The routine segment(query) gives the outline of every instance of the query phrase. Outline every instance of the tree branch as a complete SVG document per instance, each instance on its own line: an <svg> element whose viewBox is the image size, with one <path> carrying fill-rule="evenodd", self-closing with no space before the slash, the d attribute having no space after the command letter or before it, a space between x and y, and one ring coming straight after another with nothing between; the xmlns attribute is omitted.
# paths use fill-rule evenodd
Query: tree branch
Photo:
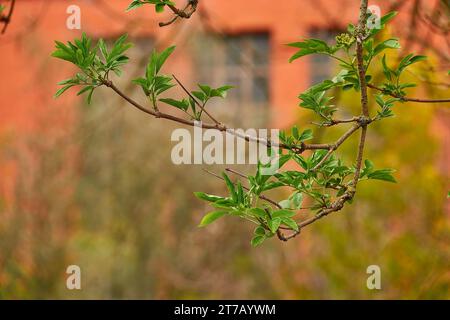
<svg viewBox="0 0 450 320"><path fill-rule="evenodd" d="M297 150L301 153L306 150L329 150L326 156L314 170L324 163L327 158L355 132L362 127L361 139L358 150L357 162L355 175L352 184L353 188L348 187L344 194L333 202L330 207L324 209L313 217L309 219L299 223L299 230L291 234L286 236L278 229L277 234L278 238L283 241L287 241L295 237L300 233L300 229L333 212L341 210L346 202L353 198L361 167L362 159L367 128L367 125L371 123L372 119L361 116L357 118L357 122L334 143L328 144L306 144L302 143L301 147L296 146ZM138 103L126 95L109 80L105 80L103 84L110 88L131 105L141 111L157 118L161 118L186 125L191 126L198 126L197 122L181 118L155 110L148 109ZM201 127L205 129L214 129L232 134L248 141L256 141L269 146L277 144L272 141L240 134L220 123L209 124L207 123L201 123ZM259 198L270 203L278 208L282 208L277 202L263 195L258 195ZM247 176L228 168L225 170L246 178ZM293 148L282 144L278 144L279 147L286 149L293 150ZM204 169L204 171L218 178L223 179L222 177ZM367 96L362 100L367 108ZM248 187L242 187L249 192ZM188 91L183 86L183 90Z"/></svg>
<svg viewBox="0 0 450 320"><path fill-rule="evenodd" d="M449 103L450 99L424 99L412 98L404 97L391 93L384 89L379 87L372 84L368 84L367 86L372 89L379 91L383 93L399 99L402 101L407 102L427 103Z"/></svg>
<svg viewBox="0 0 450 320"><path fill-rule="evenodd" d="M4 24L3 28L1 32L1 34L3 34L5 33L8 26L11 20L12 15L15 7L15 0L12 0L9 11L8 15L0 17L0 22L3 22Z"/></svg>
<svg viewBox="0 0 450 320"><path fill-rule="evenodd" d="M352 117L354 118L346 119L332 119L328 121L320 123L314 122L310 122L313 124L323 127L329 127L341 124L356 122L357 122L359 118L357 117Z"/></svg>
<svg viewBox="0 0 450 320"><path fill-rule="evenodd" d="M356 39L357 42L356 47L357 62L361 93L361 106L362 114L360 124L362 128L360 142L359 144L354 177L352 185L355 189L358 182L362 164L367 129L367 125L371 122L368 107L368 100L366 76L366 71L364 65L363 41L365 37L368 5L368 0L361 0L360 14Z"/></svg>
<svg viewBox="0 0 450 320"><path fill-rule="evenodd" d="M361 170L363 156L366 137L367 127L372 121L369 116L368 103L366 76L366 71L364 67L363 52L363 41L365 34L367 16L368 0L361 0L360 13L356 38L357 36L357 47L356 51L357 55L358 73L361 86L361 106L362 114L359 118L357 124L346 134L349 136L354 132L360 128L362 128L356 161L354 177L351 184L344 193L344 194L332 202L330 206L320 211L313 217L299 223L298 222L299 230L326 216L331 213L339 211L344 207L345 203L353 198L356 191L356 186L358 182ZM341 139L345 140L345 134ZM330 156L330 152L326 155ZM294 238L296 235L292 235Z"/></svg>
<svg viewBox="0 0 450 320"><path fill-rule="evenodd" d="M204 129L214 129L231 134L235 136L243 139L248 142L253 141L267 146L268 147L278 147L286 150L290 150L298 154L302 153L306 150L328 150L332 148L337 144L340 144L350 136L349 131L335 143L329 144L309 144L301 143L300 145L290 146L281 143L277 143L271 140L251 136L244 134L232 129L221 123L205 123L181 118L156 110L147 109L129 97L125 94L109 80L104 80L103 84L113 90L117 94L134 107L141 111L150 115L156 118L161 118L189 126L194 127L199 126Z"/></svg>
<svg viewBox="0 0 450 320"><path fill-rule="evenodd" d="M172 11L175 15L172 19L166 22L160 22L159 25L161 27L167 26L172 24L173 23L179 18L189 19L196 10L198 5L198 0L188 0L188 2L184 9L179 9L172 5L168 5L168 6Z"/></svg>
<svg viewBox="0 0 450 320"><path fill-rule="evenodd" d="M173 77L183 90L194 102L215 124L219 127L221 126L221 123L217 120L207 111L203 105L198 102L198 101L186 88L178 79L173 73L172 75Z"/></svg>
<svg viewBox="0 0 450 320"><path fill-rule="evenodd" d="M293 238L299 234L302 228L312 223L333 212L341 210L347 201L352 199L355 193L361 170L367 131L367 127L373 120L369 117L366 72L364 67L363 52L363 41L365 37L366 27L368 0L361 0L360 14L357 32L357 46L356 51L358 70L358 74L361 86L361 116L345 120L333 120L329 125L354 122L356 123L340 137L335 143L327 144L307 144L303 143L299 146L288 146L281 144L276 144L272 141L244 135L226 127L207 112L204 107L197 101L177 78L173 76L182 89L187 93L209 118L213 119L214 124L201 123L201 128L214 129L229 133L242 138L248 141L256 141L264 144L268 146L278 146L282 148L288 149L297 153L301 153L306 150L329 150L325 157L312 170L318 169L344 141L346 141L353 133L362 128L356 161L354 177L350 184L346 189L343 195L334 200L328 207L324 208L313 217L298 223L299 229L300 230L286 236L279 230L277 230L277 235L280 240L285 241ZM142 111L157 118L163 118L172 121L191 126L198 126L198 124L192 120L188 120L164 113L158 110L150 110L142 106L124 94L109 80L105 80L104 84L112 89L120 96L133 106ZM278 208L282 208L277 202L268 198L263 195L258 195L258 197L270 203ZM226 169L226 171L234 173L244 178L248 178L247 176L231 169ZM223 178L206 170L205 171L223 180ZM246 190L249 191L248 187L242 187Z"/></svg>
<svg viewBox="0 0 450 320"><path fill-rule="evenodd" d="M259 198L270 203L280 209L282 208L277 202L263 195L258 195ZM224 180L221 176L206 169L203 169L205 172L219 179ZM248 187L244 186L241 187L247 191L251 191L250 190ZM233 171L230 169L226 169L227 171L232 172L236 174L238 174L237 172ZM244 175L239 174L240 176L244 176L245 177Z"/></svg>

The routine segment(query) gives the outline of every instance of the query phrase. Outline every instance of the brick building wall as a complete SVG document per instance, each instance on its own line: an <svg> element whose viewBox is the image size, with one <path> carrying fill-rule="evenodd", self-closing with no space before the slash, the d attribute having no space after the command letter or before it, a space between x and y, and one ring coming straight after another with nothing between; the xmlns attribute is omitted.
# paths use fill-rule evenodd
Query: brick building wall
<svg viewBox="0 0 450 320"><path fill-rule="evenodd" d="M0 80L0 143L7 141L18 135L29 134L36 130L53 132L49 136L64 135L76 120L78 97L69 93L57 100L51 97L57 89L57 82L68 77L71 71L69 66L50 57L54 47L53 40L67 41L79 36L82 31L94 38L112 39L125 32L142 43L143 50L150 50L152 46L162 48L175 43L178 47L169 66L169 70L175 72L188 84L201 80L201 52L195 51L198 35L214 34L223 37L235 38L244 35L265 35L268 61L263 72L268 81L247 79L246 101L251 101L254 96L251 92L258 82L267 87L263 95L270 114L270 126L283 128L296 121L298 100L298 93L307 88L323 62L312 63L310 56L291 64L287 62L294 50L283 44L319 33L327 35L344 28L349 21L357 21L358 1L345 0L341 1L328 0L316 1L285 0L275 2L271 0L208 0L200 5L199 12L189 20L164 28L159 28L156 23L167 20L171 13L155 14L150 6L125 14L129 0L105 1L95 0L54 0L50 1L36 0L19 0L11 23L6 34L0 37L0 69L2 73ZM74 3L81 8L81 31L66 29L67 7ZM450 136L447 121L449 115L444 115L435 126L438 135L444 137ZM396 22L399 31L408 19L408 1ZM447 171L448 139L443 139L443 168ZM378 1L383 9L393 5L396 1ZM209 51L208 42L202 50Z"/></svg>

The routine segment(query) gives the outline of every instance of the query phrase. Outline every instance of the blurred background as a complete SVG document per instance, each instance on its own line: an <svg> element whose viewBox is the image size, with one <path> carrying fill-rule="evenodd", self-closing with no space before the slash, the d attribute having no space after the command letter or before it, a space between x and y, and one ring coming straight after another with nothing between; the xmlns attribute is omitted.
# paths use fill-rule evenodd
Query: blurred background
<svg viewBox="0 0 450 320"><path fill-rule="evenodd" d="M405 103L394 108L396 117L373 125L369 131L366 155L379 167L397 168L397 185L375 181L360 183L354 203L304 230L299 237L285 244L273 238L254 250L249 244L254 226L232 218L222 219L204 230L196 227L208 207L193 196L194 190L225 195L224 184L201 169L219 172L224 168L216 166L177 166L172 164L170 135L177 125L148 117L130 107L106 88L96 90L92 105L88 106L72 90L55 101L56 83L71 76L75 71L68 64L50 57L54 40L69 41L85 32L94 39L103 38L110 42L127 32L135 46L130 52L131 60L121 78L115 80L126 93L143 102L141 91L129 81L141 76L152 48L162 49L173 44L178 46L163 72L174 73L192 90L198 82L218 86L228 84L235 86L226 100L215 103L210 110L233 128L287 128L295 123L301 128L311 127L312 114L298 107L298 94L313 84L335 75L339 67L323 56L305 57L289 65L288 59L295 51L284 45L310 36L334 43L334 36L345 29L348 23L357 21L359 1L308 0L200 0L199 9L190 20L184 20L164 28L158 28L158 22L167 20L171 14L156 14L151 5L125 14L131 0L108 1L104 0L18 0L10 23L0 43L0 298L163 299L415 299L450 298L449 158L450 148L449 105ZM449 1L412 0L402 1L378 0L369 3L381 6L383 15L392 9L401 12L395 21L380 37L400 37L403 50L387 52L391 62L411 52L429 55L428 62L415 65L403 80L419 85L408 91L411 96L429 98L450 97ZM359 94L351 91L344 94L336 92L334 98L345 114L358 114ZM81 266L82 290L66 290L66 267L73 264ZM369 290L366 286L368 265L380 265L382 277L382 290ZM81 30L67 30L68 5L78 5L81 10ZM315 142L334 141L345 128L315 129ZM352 163L357 136L343 145L338 154ZM381 70L370 70L376 80L381 78ZM251 172L255 167L240 165L239 170ZM172 96L183 95L178 89L172 89ZM288 195L278 194L280 201ZM8 8L10 1L1 2Z"/></svg>

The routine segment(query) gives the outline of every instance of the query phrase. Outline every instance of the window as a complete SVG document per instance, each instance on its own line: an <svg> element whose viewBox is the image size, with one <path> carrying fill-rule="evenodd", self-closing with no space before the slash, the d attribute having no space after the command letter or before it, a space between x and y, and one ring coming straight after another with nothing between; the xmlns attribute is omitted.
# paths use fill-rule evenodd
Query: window
<svg viewBox="0 0 450 320"><path fill-rule="evenodd" d="M202 37L196 46L198 51L195 56L199 58L195 61L199 73L198 78L199 82L209 84L213 86L232 85L236 88L230 91L227 102L239 107L264 106L268 105L269 99L269 85L268 81L269 73L269 36L265 33L236 35L224 37L212 36Z"/></svg>

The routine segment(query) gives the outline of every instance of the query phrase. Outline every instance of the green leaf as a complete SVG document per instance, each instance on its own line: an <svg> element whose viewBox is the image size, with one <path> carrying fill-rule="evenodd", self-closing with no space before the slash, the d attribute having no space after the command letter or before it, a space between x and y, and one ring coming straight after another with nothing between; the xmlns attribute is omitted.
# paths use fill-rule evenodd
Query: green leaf
<svg viewBox="0 0 450 320"><path fill-rule="evenodd" d="M380 43L375 47L373 55L376 55L382 52L383 50L388 49L400 49L401 47L399 41L396 39L389 39Z"/></svg>
<svg viewBox="0 0 450 320"><path fill-rule="evenodd" d="M283 209L290 209L291 207L291 201L287 199L285 200L283 200L278 203Z"/></svg>
<svg viewBox="0 0 450 320"><path fill-rule="evenodd" d="M143 3L138 0L136 0L131 3L130 4L126 10L127 12L131 10L133 10L142 6L143 6L144 3Z"/></svg>
<svg viewBox="0 0 450 320"><path fill-rule="evenodd" d="M156 75L156 67L158 58L158 54L155 49L152 52L152 53L149 58L149 63L147 64L146 73L146 77L148 81L153 81L153 79Z"/></svg>
<svg viewBox="0 0 450 320"><path fill-rule="evenodd" d="M253 237L251 241L251 245L254 247L256 247L262 244L266 238L266 237L261 235L257 235Z"/></svg>
<svg viewBox="0 0 450 320"><path fill-rule="evenodd" d="M85 87L78 92L77 95L78 96L92 89L94 87L92 86L87 86Z"/></svg>
<svg viewBox="0 0 450 320"><path fill-rule="evenodd" d="M299 133L298 127L295 125L292 129L292 134L294 138L298 140L300 136Z"/></svg>
<svg viewBox="0 0 450 320"><path fill-rule="evenodd" d="M382 26L383 26L393 19L399 13L396 11L392 11L381 17L380 22Z"/></svg>
<svg viewBox="0 0 450 320"><path fill-rule="evenodd" d="M313 131L311 129L307 129L303 131L298 140L304 142L302 141L306 141L309 140L313 138Z"/></svg>
<svg viewBox="0 0 450 320"><path fill-rule="evenodd" d="M161 69L165 62L168 58L174 51L176 47L177 46L172 46L166 49L160 54L159 55L156 62L156 73L159 73L160 69Z"/></svg>
<svg viewBox="0 0 450 320"><path fill-rule="evenodd" d="M90 104L91 104L92 97L95 87L91 85L87 86L86 86L77 93L77 97L78 96L86 92L90 92L89 93L87 97L87 103Z"/></svg>
<svg viewBox="0 0 450 320"><path fill-rule="evenodd" d="M340 80L336 79L336 81L326 80L309 88L309 89L299 95L301 101L299 105L304 108L312 110L323 118L330 118L337 109L334 105L330 104L330 103L333 98L326 95L326 91L334 87L340 86L343 84Z"/></svg>
<svg viewBox="0 0 450 320"><path fill-rule="evenodd" d="M350 23L347 28L347 32L350 34L354 34L356 29L355 25L354 25Z"/></svg>
<svg viewBox="0 0 450 320"><path fill-rule="evenodd" d="M299 227L296 221L290 218L282 218L282 223L294 230L297 231L299 231Z"/></svg>
<svg viewBox="0 0 450 320"><path fill-rule="evenodd" d="M291 202L293 205L295 209L300 209L300 208L302 204L303 198L303 194L299 192L296 192L291 198Z"/></svg>
<svg viewBox="0 0 450 320"><path fill-rule="evenodd" d="M52 53L52 56L72 63L81 69L82 73L78 73L74 79L72 84L83 85L91 85L95 87L101 85L99 79L107 79L109 71L113 71L117 76L121 74L120 66L126 63L129 59L123 53L133 45L129 43L125 43L128 35L122 35L115 43L110 53L108 51L104 40L100 39L95 47L92 46L92 40L83 33L81 39L75 39L73 43L69 41L66 45L55 40L55 46L56 50ZM81 92L88 92L88 102L91 98L94 87Z"/></svg>
<svg viewBox="0 0 450 320"><path fill-rule="evenodd" d="M132 82L140 86L143 90L145 95L148 96L150 95L149 84L146 78L136 78L138 79L133 79Z"/></svg>
<svg viewBox="0 0 450 320"><path fill-rule="evenodd" d="M232 199L236 202L238 201L237 194L235 188L235 186L226 173L222 173L222 175L226 183L228 189L231 195Z"/></svg>
<svg viewBox="0 0 450 320"><path fill-rule="evenodd" d="M57 83L59 85L74 84L78 84L78 83L77 79L76 79L71 78L64 80Z"/></svg>
<svg viewBox="0 0 450 320"><path fill-rule="evenodd" d="M380 169L382 170L377 170L372 172L368 174L368 178L371 179L381 180L389 182L396 183L396 181L392 174L396 170L388 169Z"/></svg>
<svg viewBox="0 0 450 320"><path fill-rule="evenodd" d="M51 55L53 57L67 61L76 64L75 55L75 51L70 47L58 41L55 41L55 45L56 49Z"/></svg>
<svg viewBox="0 0 450 320"><path fill-rule="evenodd" d="M267 215L266 211L260 208L251 208L249 211L254 215L258 217L265 218Z"/></svg>
<svg viewBox="0 0 450 320"><path fill-rule="evenodd" d="M74 86L74 84L71 84L67 85L57 91L54 96L56 98L60 96L66 91L70 88Z"/></svg>
<svg viewBox="0 0 450 320"><path fill-rule="evenodd" d="M129 59L123 55L124 52L129 49L133 46L131 43L125 43L126 39L128 38L128 34L124 34L116 40L110 53L108 54L107 59L108 63L111 63L115 61L118 61L118 59L124 59L125 57L126 61L125 62Z"/></svg>
<svg viewBox="0 0 450 320"><path fill-rule="evenodd" d="M365 167L366 168L370 170L374 168L374 166L373 162L367 159L364 161Z"/></svg>
<svg viewBox="0 0 450 320"><path fill-rule="evenodd" d="M174 86L175 85L171 83L172 79L172 78L168 76L158 75L160 76L155 76L151 81L147 81L151 83L151 87L153 87L153 91L155 92L157 96L166 91ZM185 106L189 107L189 103L190 102L183 98L182 102Z"/></svg>
<svg viewBox="0 0 450 320"><path fill-rule="evenodd" d="M384 74L389 81L393 80L392 79L392 77L393 71L387 66L386 55L383 55L382 61L383 71Z"/></svg>
<svg viewBox="0 0 450 320"><path fill-rule="evenodd" d="M180 101L173 99L169 98L165 98L163 99L159 99L159 101L168 104L184 111L188 111L187 110L189 107L189 102L185 99L184 99Z"/></svg>
<svg viewBox="0 0 450 320"><path fill-rule="evenodd" d="M376 96L375 94L375 99L377 103L380 107L384 107L385 103L383 99L381 94L377 94Z"/></svg>
<svg viewBox="0 0 450 320"><path fill-rule="evenodd" d="M204 227L212 223L223 216L227 214L227 212L223 211L214 211L205 215L202 219L199 225L199 227Z"/></svg>
<svg viewBox="0 0 450 320"><path fill-rule="evenodd" d="M294 216L295 216L296 213L292 211L283 209L279 209L281 210L277 210L272 213L272 219L281 218L286 218L284 217L290 218Z"/></svg>
<svg viewBox="0 0 450 320"><path fill-rule="evenodd" d="M337 50L332 48L325 42L321 40L317 39L306 39L308 40L293 43L289 43L288 46L289 46L301 49L289 59L289 62L292 62L297 59L304 56L316 53L328 54L332 54Z"/></svg>
<svg viewBox="0 0 450 320"><path fill-rule="evenodd" d="M212 88L206 85L198 84L198 86L208 98L209 96L210 98L211 94Z"/></svg>
<svg viewBox="0 0 450 320"><path fill-rule="evenodd" d="M211 93L211 97L217 97L224 98L227 96L227 92L234 87L229 85L226 85L212 90Z"/></svg>
<svg viewBox="0 0 450 320"><path fill-rule="evenodd" d="M265 227L259 226L255 228L254 233L255 236L264 236L266 232L267 231L263 228Z"/></svg>
<svg viewBox="0 0 450 320"><path fill-rule="evenodd" d="M218 200L222 200L225 198L217 196L208 194L201 192L194 192L194 195L198 198L202 200L204 200L210 202L217 202Z"/></svg>
<svg viewBox="0 0 450 320"><path fill-rule="evenodd" d="M87 97L87 102L90 106L92 99L93 93L95 88L93 86L90 91L89 92L89 93Z"/></svg>
<svg viewBox="0 0 450 320"><path fill-rule="evenodd" d="M242 185L240 181L238 181L237 186L237 191L238 203L243 203L245 202L245 198L244 191Z"/></svg>
<svg viewBox="0 0 450 320"><path fill-rule="evenodd" d="M418 55L414 56L414 57L410 59L410 64L415 63L421 61L427 60L427 56L421 55Z"/></svg>
<svg viewBox="0 0 450 320"><path fill-rule="evenodd" d="M109 53L108 55L108 51L104 40L102 39L101 38L98 42L98 46L105 60L107 60Z"/></svg>
<svg viewBox="0 0 450 320"><path fill-rule="evenodd" d="M404 84L400 84L398 87L398 88L403 89L416 87L418 85L414 83L402 83Z"/></svg>
<svg viewBox="0 0 450 320"><path fill-rule="evenodd" d="M228 198L225 198L218 200L212 204L215 208L221 209L225 209L232 208L235 204L235 202Z"/></svg>
<svg viewBox="0 0 450 320"><path fill-rule="evenodd" d="M165 5L175 5L174 1L168 0L134 0L129 6L126 11L129 11L140 7L144 5L145 4L150 4L155 5L155 9L158 13L163 11Z"/></svg>
<svg viewBox="0 0 450 320"><path fill-rule="evenodd" d="M160 13L164 11L165 4L156 4L155 7L155 11L158 13Z"/></svg>
<svg viewBox="0 0 450 320"><path fill-rule="evenodd" d="M306 160L305 160L303 156L295 154L293 160L294 158L294 161L298 163L304 170L307 170L308 168L308 164Z"/></svg>
<svg viewBox="0 0 450 320"><path fill-rule="evenodd" d="M203 102L207 101L206 100L206 96L203 92L197 91L192 91L191 94L196 98Z"/></svg>
<svg viewBox="0 0 450 320"><path fill-rule="evenodd" d="M281 223L281 219L279 218L278 218L268 221L268 225L272 233L276 233Z"/></svg>
<svg viewBox="0 0 450 320"><path fill-rule="evenodd" d="M394 18L397 14L398 13L394 11L385 15L380 18L380 27L382 28L374 28L370 30L369 31L369 35L372 37L377 34L383 29L384 29L386 24Z"/></svg>
<svg viewBox="0 0 450 320"><path fill-rule="evenodd" d="M427 57L422 55L418 55L414 56L413 54L409 54L402 59L399 64L398 71L399 74L406 68L411 65L417 62L426 60L427 58Z"/></svg>

